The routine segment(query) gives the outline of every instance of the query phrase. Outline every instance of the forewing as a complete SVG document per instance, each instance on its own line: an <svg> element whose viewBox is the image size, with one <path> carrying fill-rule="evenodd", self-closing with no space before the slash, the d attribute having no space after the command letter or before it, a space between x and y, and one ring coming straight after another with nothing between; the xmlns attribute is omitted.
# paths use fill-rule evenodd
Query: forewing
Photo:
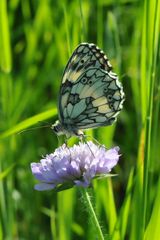
<svg viewBox="0 0 160 240"><path fill-rule="evenodd" d="M77 81L78 77L88 69L91 67L100 68L106 70L108 73L112 68L112 67L107 57L102 50L98 48L95 44L83 43L76 48L69 60L64 72L62 79L62 83L66 82L67 81L73 82Z"/></svg>
<svg viewBox="0 0 160 240"><path fill-rule="evenodd" d="M74 129L81 129L94 128L100 126L110 125L116 118L116 117L122 108L122 106L124 99L124 95L122 87L116 75L99 68L90 68L81 74L76 81L67 81L67 85L62 83L61 94L61 106L63 110L62 115L64 125L72 127L72 125Z"/></svg>

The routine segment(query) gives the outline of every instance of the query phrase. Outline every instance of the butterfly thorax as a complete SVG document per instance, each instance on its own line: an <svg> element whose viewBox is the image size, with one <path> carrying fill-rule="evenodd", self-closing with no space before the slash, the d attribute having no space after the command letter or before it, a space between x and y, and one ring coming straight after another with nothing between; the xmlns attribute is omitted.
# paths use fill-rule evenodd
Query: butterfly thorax
<svg viewBox="0 0 160 240"><path fill-rule="evenodd" d="M63 124L58 120L51 126L51 128L54 132L55 134L59 136L62 135L66 135L67 139L68 138L75 135L76 136L82 136L83 134L83 132L79 130L73 128L73 127L71 128L70 126Z"/></svg>

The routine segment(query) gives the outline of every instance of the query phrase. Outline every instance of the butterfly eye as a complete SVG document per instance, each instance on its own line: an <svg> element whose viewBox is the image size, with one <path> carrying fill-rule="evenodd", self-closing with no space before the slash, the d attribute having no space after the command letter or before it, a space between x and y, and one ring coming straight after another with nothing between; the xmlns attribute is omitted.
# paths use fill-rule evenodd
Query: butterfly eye
<svg viewBox="0 0 160 240"><path fill-rule="evenodd" d="M83 58L81 61L82 65L84 62Z"/></svg>
<svg viewBox="0 0 160 240"><path fill-rule="evenodd" d="M55 133L58 133L58 127L53 125L52 128Z"/></svg>
<svg viewBox="0 0 160 240"><path fill-rule="evenodd" d="M80 81L84 84L86 84L87 80L87 78L84 78Z"/></svg>

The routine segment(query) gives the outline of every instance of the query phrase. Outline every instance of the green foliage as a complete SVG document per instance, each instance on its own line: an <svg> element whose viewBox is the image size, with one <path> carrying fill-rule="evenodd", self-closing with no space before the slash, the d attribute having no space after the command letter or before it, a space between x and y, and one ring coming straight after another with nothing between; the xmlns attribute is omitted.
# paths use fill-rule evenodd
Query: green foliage
<svg viewBox="0 0 160 240"><path fill-rule="evenodd" d="M115 171L119 176L108 179L94 181L94 199L96 210L104 233L109 234L106 239L119 240L137 240L141 239L150 240L157 240L160 235L160 218L159 214L160 190L160 163L159 159L160 153L160 117L160 61L158 60L160 47L160 0L151 1L147 0L139 1L127 0L115 1L111 0L83 1L54 1L48 0L44 1L14 0L10 1L0 0L0 172L0 239L52 239L56 240L85 239L95 239L95 233L90 223L82 202L79 198L78 193L75 188L58 193L52 192L37 192L33 190L34 180L30 170L30 162L39 161L41 156L54 150L58 145L57 138L48 127L20 134L16 134L29 127L39 127L39 121L48 121L53 124L57 117L57 112L56 108L60 83L63 70L71 53L80 42L93 42L103 49L106 53L123 83L126 99L123 109L118 118L117 122L114 126L97 129L88 133L108 147L115 145L120 145L122 157Z"/></svg>

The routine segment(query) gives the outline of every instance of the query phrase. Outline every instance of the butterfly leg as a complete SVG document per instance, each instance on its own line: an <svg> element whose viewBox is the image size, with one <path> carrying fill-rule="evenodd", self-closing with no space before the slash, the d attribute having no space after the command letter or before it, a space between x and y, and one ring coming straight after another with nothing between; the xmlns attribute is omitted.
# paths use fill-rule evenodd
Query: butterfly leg
<svg viewBox="0 0 160 240"><path fill-rule="evenodd" d="M87 141L86 138L86 134L85 136L84 134L80 136L80 140L86 143L90 151L94 158L95 156Z"/></svg>
<svg viewBox="0 0 160 240"><path fill-rule="evenodd" d="M72 159L72 158L70 149L68 143L68 139L69 141L70 136L66 135L64 139L64 143L66 148L68 149L70 156L70 163Z"/></svg>
<svg viewBox="0 0 160 240"><path fill-rule="evenodd" d="M79 138L82 143L84 140L84 134L80 134L82 135L78 135Z"/></svg>
<svg viewBox="0 0 160 240"><path fill-rule="evenodd" d="M103 145L95 138L93 136L87 135L83 135L87 138L89 138L93 140L99 147L104 147L107 151L107 148Z"/></svg>
<svg viewBox="0 0 160 240"><path fill-rule="evenodd" d="M81 142L85 142L87 145L93 156L94 157L95 157L93 152L90 147L86 139L86 135L83 135L85 134L81 131L78 131L76 134L77 137L79 138Z"/></svg>
<svg viewBox="0 0 160 240"><path fill-rule="evenodd" d="M71 136L66 135L64 141L65 144L68 149L68 141L70 137Z"/></svg>

